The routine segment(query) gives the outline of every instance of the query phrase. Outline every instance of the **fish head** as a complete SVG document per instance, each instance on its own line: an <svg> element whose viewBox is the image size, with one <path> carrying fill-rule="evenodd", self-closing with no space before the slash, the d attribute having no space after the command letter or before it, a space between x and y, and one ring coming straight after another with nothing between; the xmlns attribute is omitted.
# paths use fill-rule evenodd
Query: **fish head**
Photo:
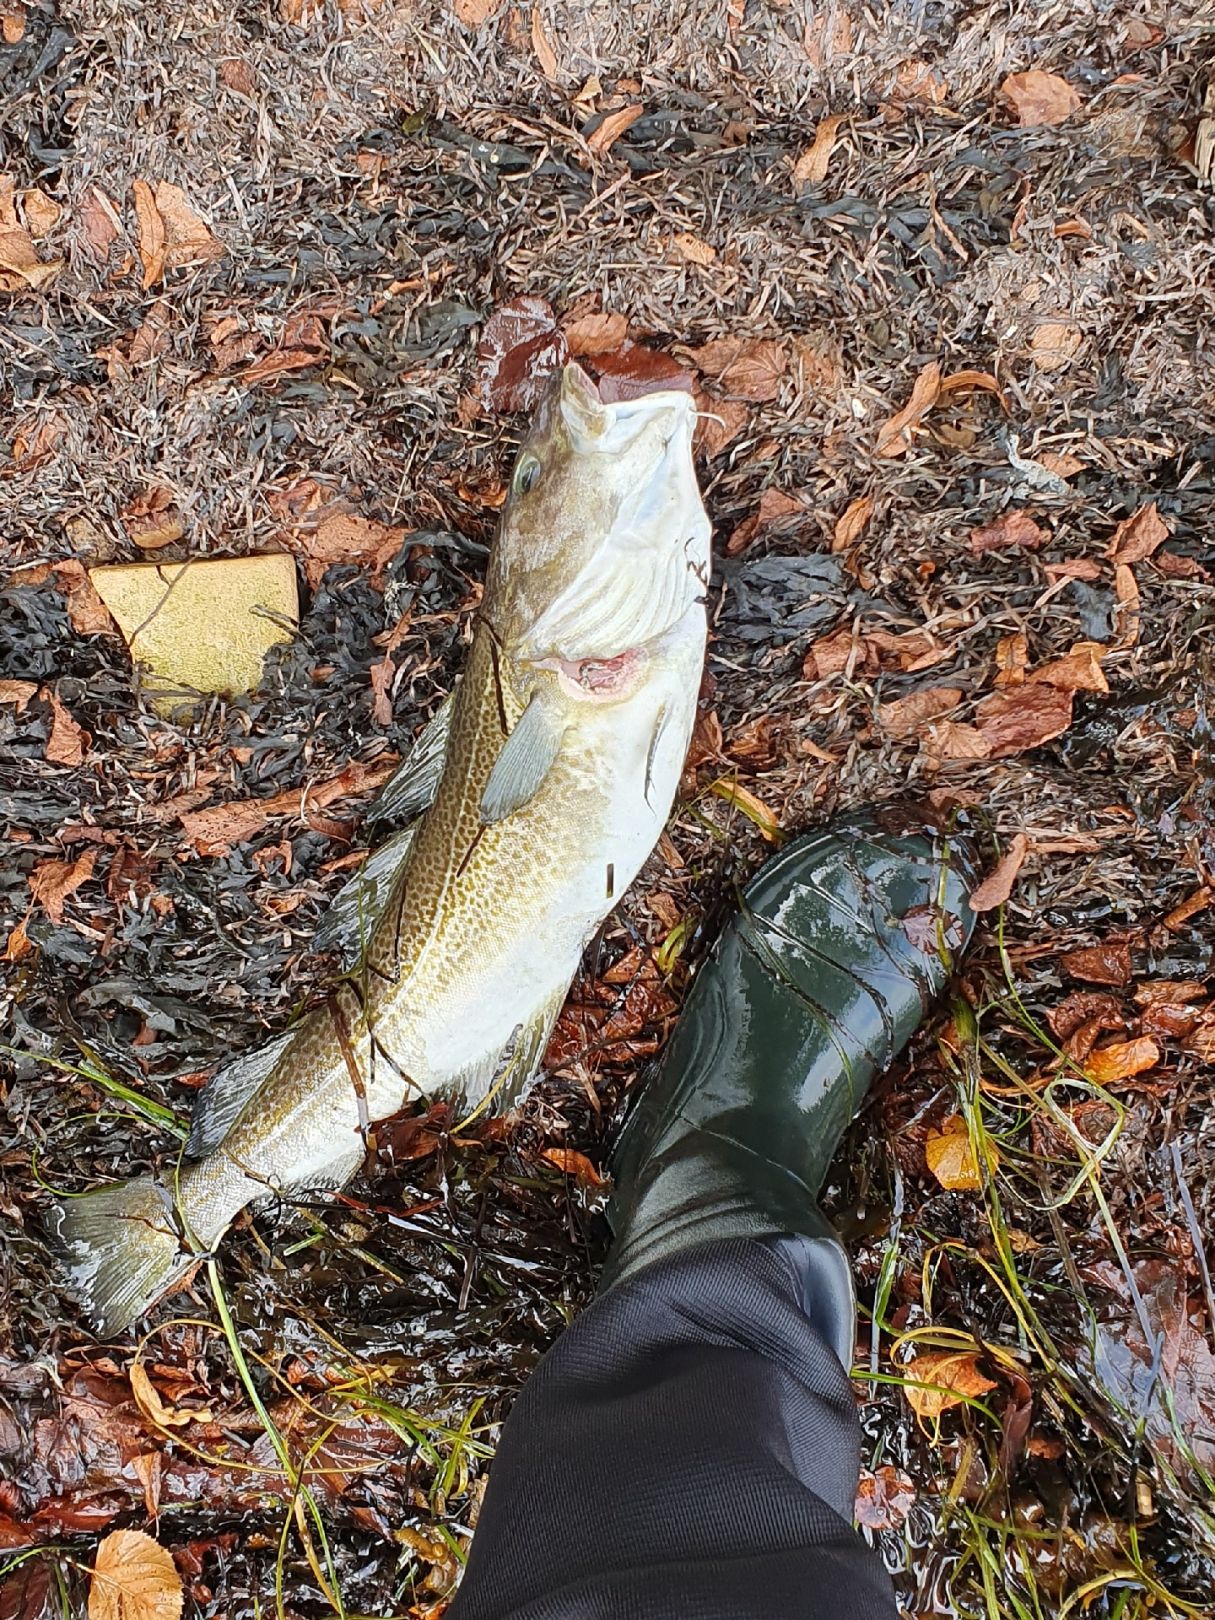
<svg viewBox="0 0 1215 1620"><path fill-rule="evenodd" d="M610 667L633 656L674 627L705 594L708 585L710 528L697 483L691 448L696 412L691 393L669 388L626 400L604 401L596 382L572 361L554 378L519 453L489 570L483 610L503 649L518 663L555 668Z"/></svg>

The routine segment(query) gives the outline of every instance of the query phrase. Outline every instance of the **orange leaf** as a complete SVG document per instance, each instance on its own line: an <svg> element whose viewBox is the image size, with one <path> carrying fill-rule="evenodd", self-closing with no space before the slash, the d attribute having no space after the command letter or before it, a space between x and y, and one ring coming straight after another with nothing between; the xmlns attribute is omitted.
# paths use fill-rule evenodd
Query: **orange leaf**
<svg viewBox="0 0 1215 1620"><path fill-rule="evenodd" d="M56 694L48 689L43 689L52 709L52 726L46 749L47 761L73 766L81 764L91 737L73 718Z"/></svg>
<svg viewBox="0 0 1215 1620"><path fill-rule="evenodd" d="M1088 982L1122 987L1130 982L1133 970L1130 948L1126 942L1116 941L1090 947L1084 947L1064 953L1059 958L1060 966L1071 976Z"/></svg>
<svg viewBox="0 0 1215 1620"><path fill-rule="evenodd" d="M1031 683L1043 683L1068 692L1085 691L1107 694L1110 688L1101 668L1101 661L1108 649L1101 643L1085 641L1075 644L1066 656L1049 662L1027 675L1026 680Z"/></svg>
<svg viewBox="0 0 1215 1620"><path fill-rule="evenodd" d="M619 349L628 336L628 320L622 313L604 311L583 316L563 327L570 357L601 354Z"/></svg>
<svg viewBox="0 0 1215 1620"><path fill-rule="evenodd" d="M786 352L779 341L765 339L718 338L697 349L686 350L704 376L715 382L724 393L735 398L761 403L776 399L788 364Z"/></svg>
<svg viewBox="0 0 1215 1620"><path fill-rule="evenodd" d="M68 559L53 566L60 587L66 595L68 616L74 630L81 635L118 633L115 624L82 564L77 559Z"/></svg>
<svg viewBox="0 0 1215 1620"><path fill-rule="evenodd" d="M88 1599L88 1620L180 1620L183 1604L182 1584L170 1553L144 1532L136 1530L117 1530L104 1537L97 1550Z"/></svg>
<svg viewBox="0 0 1215 1620"><path fill-rule="evenodd" d="M33 952L35 947L29 939L26 930L28 915L18 922L9 934L3 951L0 955L0 960L17 963Z"/></svg>
<svg viewBox="0 0 1215 1620"><path fill-rule="evenodd" d="M717 257L716 249L690 232L678 232L671 237L672 245L680 257L686 262L705 267L713 263Z"/></svg>
<svg viewBox="0 0 1215 1620"><path fill-rule="evenodd" d="M1012 510L1003 514L991 523L972 529L969 536L970 549L976 554L997 550L1016 548L1035 550L1050 538L1049 531L1043 529L1025 510Z"/></svg>
<svg viewBox="0 0 1215 1620"><path fill-rule="evenodd" d="M997 672L994 683L996 687L1020 685L1024 679L1024 672L1028 663L1028 642L1024 632L1016 632L1000 638L997 644L995 658Z"/></svg>
<svg viewBox="0 0 1215 1620"><path fill-rule="evenodd" d="M982 1176L976 1162L965 1120L960 1114L954 1114L947 1119L940 1128L930 1130L925 1143L925 1155L928 1168L942 1187L948 1190L978 1191L982 1186Z"/></svg>
<svg viewBox="0 0 1215 1620"><path fill-rule="evenodd" d="M892 457L904 454L911 446L913 432L938 399L940 388L940 368L936 362L929 362L917 376L909 402L879 429L875 452L879 456Z"/></svg>
<svg viewBox="0 0 1215 1620"><path fill-rule="evenodd" d="M1171 932L1178 932L1189 919L1211 905L1214 896L1209 888L1199 888L1169 912L1163 920L1163 926Z"/></svg>
<svg viewBox="0 0 1215 1620"><path fill-rule="evenodd" d="M855 543L867 525L875 510L875 499L871 496L862 496L852 501L835 524L831 550L835 552L843 551Z"/></svg>
<svg viewBox="0 0 1215 1620"><path fill-rule="evenodd" d="M91 877L98 857L98 847L92 846L74 861L50 859L41 862L32 869L28 880L33 899L40 903L55 923L63 922L65 900Z"/></svg>
<svg viewBox="0 0 1215 1620"><path fill-rule="evenodd" d="M997 380L991 373L973 369L965 369L940 379L940 395L947 395L951 393L976 389L987 391L993 394L1000 400L1001 404L1005 404L1004 394Z"/></svg>
<svg viewBox="0 0 1215 1620"><path fill-rule="evenodd" d="M598 155L604 155L618 138L642 116L645 108L640 104L632 104L607 115L588 138L587 144L589 149Z"/></svg>
<svg viewBox="0 0 1215 1620"><path fill-rule="evenodd" d="M0 679L0 704L12 704L20 715L38 691L37 683L16 679Z"/></svg>
<svg viewBox="0 0 1215 1620"><path fill-rule="evenodd" d="M588 1158L582 1153L569 1148L551 1147L542 1151L540 1156L564 1174L574 1176L581 1184L593 1187L598 1187L604 1185L604 1178Z"/></svg>
<svg viewBox="0 0 1215 1620"><path fill-rule="evenodd" d="M950 687L937 687L914 692L902 697L878 705L878 724L891 738L904 738L917 734L926 723L946 715L958 706L963 696L961 689Z"/></svg>
<svg viewBox="0 0 1215 1620"><path fill-rule="evenodd" d="M793 169L794 186L799 188L808 184L821 184L827 174L831 156L837 140L839 127L845 122L845 115L832 115L821 120L816 129L813 143L799 157Z"/></svg>
<svg viewBox="0 0 1215 1620"><path fill-rule="evenodd" d="M1155 1041L1149 1036L1140 1036L1133 1039L1114 1043L1090 1052L1084 1066L1089 1076L1096 1084L1106 1084L1131 1077L1154 1067L1160 1060L1160 1051Z"/></svg>
<svg viewBox="0 0 1215 1620"><path fill-rule="evenodd" d="M996 1388L996 1384L978 1371L979 1351L921 1351L904 1367L905 1374L915 1382L904 1387L904 1394L918 1418L935 1418L945 1411L962 1404L968 1398L977 1398Z"/></svg>
<svg viewBox="0 0 1215 1620"><path fill-rule="evenodd" d="M503 0L454 0L452 8L457 19L464 27L471 29L480 28L500 7Z"/></svg>
<svg viewBox="0 0 1215 1620"><path fill-rule="evenodd" d="M555 53L545 33L538 5L533 5L531 13L531 44L538 63L544 76L552 82L557 79L557 61Z"/></svg>
<svg viewBox="0 0 1215 1620"><path fill-rule="evenodd" d="M1023 833L1016 833L1007 850L991 873L972 893L969 903L972 911L981 912L993 909L1007 901L1029 848L1028 840Z"/></svg>
<svg viewBox="0 0 1215 1620"><path fill-rule="evenodd" d="M694 448L709 458L719 455L747 425L748 417L747 407L739 401L723 400L698 389L695 396L698 415L694 436Z"/></svg>
<svg viewBox="0 0 1215 1620"><path fill-rule="evenodd" d="M146 290L161 280L165 266L166 243L165 224L156 205L153 189L146 181L136 178L132 186L138 233L138 246L143 269L142 286Z"/></svg>
<svg viewBox="0 0 1215 1620"><path fill-rule="evenodd" d="M1059 75L1041 70L1032 69L1025 72L1009 75L1000 87L1000 94L1012 107L1022 128L1060 124L1081 106L1081 97L1074 87Z"/></svg>
<svg viewBox="0 0 1215 1620"><path fill-rule="evenodd" d="M1159 515L1155 501L1141 508L1117 526L1109 546L1108 555L1116 565L1130 565L1150 557L1169 536L1171 532Z"/></svg>
<svg viewBox="0 0 1215 1620"><path fill-rule="evenodd" d="M131 1366L129 1374L132 1391L139 1409L155 1428L166 1429L184 1428L192 1422L213 1422L213 1413L206 1409L187 1409L166 1404L152 1383L142 1363L138 1360Z"/></svg>
<svg viewBox="0 0 1215 1620"><path fill-rule="evenodd" d="M1074 693L1042 683L1027 684L1008 686L992 692L979 703L976 713L976 725L987 744L992 758L1006 758L1050 740L1064 732L1071 725Z"/></svg>
<svg viewBox="0 0 1215 1620"><path fill-rule="evenodd" d="M1032 359L1041 372L1051 373L1064 368L1077 354L1083 345L1084 337L1080 329L1069 324L1053 322L1039 324L1032 335L1030 345Z"/></svg>

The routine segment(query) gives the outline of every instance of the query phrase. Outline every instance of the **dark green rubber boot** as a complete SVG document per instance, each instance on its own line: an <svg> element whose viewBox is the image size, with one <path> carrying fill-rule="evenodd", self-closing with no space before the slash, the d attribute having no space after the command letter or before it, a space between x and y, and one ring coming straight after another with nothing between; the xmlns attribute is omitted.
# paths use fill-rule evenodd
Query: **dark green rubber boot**
<svg viewBox="0 0 1215 1620"><path fill-rule="evenodd" d="M699 972L657 1072L647 1082L614 1156L615 1190L607 1215L616 1235L603 1280L606 1287L694 1245L730 1238L793 1235L825 1240L831 1251L823 1260L848 1292L835 1335L851 1356L851 1286L845 1255L815 1202L839 1140L879 1074L903 1047L949 976L954 957L972 934L970 852L963 838L931 829L889 830L875 817L849 817L795 840L765 864L742 892L740 907Z"/></svg>

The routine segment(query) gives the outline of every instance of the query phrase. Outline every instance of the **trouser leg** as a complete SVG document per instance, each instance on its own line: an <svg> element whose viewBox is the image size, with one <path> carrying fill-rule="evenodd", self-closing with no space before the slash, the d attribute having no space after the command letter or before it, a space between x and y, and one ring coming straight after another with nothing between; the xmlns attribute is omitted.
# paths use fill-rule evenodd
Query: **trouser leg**
<svg viewBox="0 0 1215 1620"><path fill-rule="evenodd" d="M880 1561L850 1527L859 1463L859 1433L851 1387L835 1349L851 1301L843 1252L829 1239L797 1238L729 1240L702 1246L646 1268L603 1293L555 1344L524 1388L506 1424L452 1620L795 1620L895 1620L893 1593Z"/></svg>

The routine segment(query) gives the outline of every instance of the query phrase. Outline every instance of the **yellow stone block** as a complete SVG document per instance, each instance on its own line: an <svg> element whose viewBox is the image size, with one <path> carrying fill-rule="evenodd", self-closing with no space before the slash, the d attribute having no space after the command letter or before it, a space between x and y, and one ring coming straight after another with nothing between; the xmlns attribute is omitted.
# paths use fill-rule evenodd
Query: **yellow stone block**
<svg viewBox="0 0 1215 1620"><path fill-rule="evenodd" d="M295 560L284 553L241 558L99 566L88 571L93 584L123 633L134 659L146 667L145 686L157 710L166 714L197 700L197 694L222 693L230 695L252 691L260 684L265 656L272 646L290 639L299 618Z"/></svg>

